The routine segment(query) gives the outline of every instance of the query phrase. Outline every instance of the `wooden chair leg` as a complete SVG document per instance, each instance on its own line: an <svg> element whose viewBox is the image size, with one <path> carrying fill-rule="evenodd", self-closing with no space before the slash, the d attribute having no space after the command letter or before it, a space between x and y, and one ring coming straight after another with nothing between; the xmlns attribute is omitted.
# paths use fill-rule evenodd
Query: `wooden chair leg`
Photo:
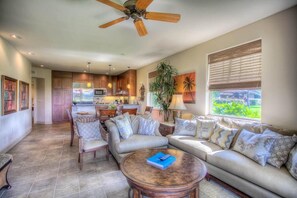
<svg viewBox="0 0 297 198"><path fill-rule="evenodd" d="M78 163L80 163L80 152L78 155Z"/></svg>
<svg viewBox="0 0 297 198"><path fill-rule="evenodd" d="M74 131L72 129L71 131L71 135L70 146L73 146L74 135Z"/></svg>
<svg viewBox="0 0 297 198"><path fill-rule="evenodd" d="M94 151L94 158L96 158L96 151Z"/></svg>
<svg viewBox="0 0 297 198"><path fill-rule="evenodd" d="M83 153L80 153L80 162L79 165L81 171L83 167Z"/></svg>

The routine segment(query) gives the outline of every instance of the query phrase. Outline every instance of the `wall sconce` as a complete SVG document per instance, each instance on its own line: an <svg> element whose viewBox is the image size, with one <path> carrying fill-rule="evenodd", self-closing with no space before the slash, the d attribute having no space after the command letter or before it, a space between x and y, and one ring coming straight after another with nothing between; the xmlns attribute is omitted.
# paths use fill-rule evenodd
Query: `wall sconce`
<svg viewBox="0 0 297 198"><path fill-rule="evenodd" d="M130 89L130 84L127 84L127 89Z"/></svg>

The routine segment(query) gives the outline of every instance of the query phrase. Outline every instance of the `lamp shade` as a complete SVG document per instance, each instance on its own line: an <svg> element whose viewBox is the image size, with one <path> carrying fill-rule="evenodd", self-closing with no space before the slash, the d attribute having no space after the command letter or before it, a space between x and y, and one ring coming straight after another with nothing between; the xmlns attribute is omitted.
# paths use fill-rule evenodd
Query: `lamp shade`
<svg viewBox="0 0 297 198"><path fill-rule="evenodd" d="M178 110L186 110L186 106L184 104L183 100L183 96L181 95L173 95L172 98L171 105L170 103L169 109Z"/></svg>

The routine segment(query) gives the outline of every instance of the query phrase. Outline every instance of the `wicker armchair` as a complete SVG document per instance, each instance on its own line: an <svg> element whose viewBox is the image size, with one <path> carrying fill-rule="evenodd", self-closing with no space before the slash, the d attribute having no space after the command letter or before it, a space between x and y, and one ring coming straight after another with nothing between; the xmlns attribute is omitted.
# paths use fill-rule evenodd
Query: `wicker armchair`
<svg viewBox="0 0 297 198"><path fill-rule="evenodd" d="M85 153L94 152L94 159L96 156L96 151L101 150L105 150L106 152L106 159L109 160L109 156L108 139L108 134L104 128L103 128L98 119L89 117L87 118L79 118L75 120L76 124L74 125L76 126L74 131L78 137L79 141L79 150L78 161L80 168L81 171L83 167L83 154ZM79 130L78 123L85 124L92 122L94 122L97 121L99 125L99 132L102 139L87 139L84 132Z"/></svg>

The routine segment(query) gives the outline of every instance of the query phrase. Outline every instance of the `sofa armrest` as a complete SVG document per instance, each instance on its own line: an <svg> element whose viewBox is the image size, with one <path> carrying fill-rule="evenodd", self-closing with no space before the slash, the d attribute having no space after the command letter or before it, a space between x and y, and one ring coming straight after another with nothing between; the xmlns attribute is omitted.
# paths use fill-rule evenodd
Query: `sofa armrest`
<svg viewBox="0 0 297 198"><path fill-rule="evenodd" d="M113 144L111 145L114 146L118 143L120 143L120 138L118 129L115 123L109 120L105 121L105 124L107 128L109 135L109 143Z"/></svg>

